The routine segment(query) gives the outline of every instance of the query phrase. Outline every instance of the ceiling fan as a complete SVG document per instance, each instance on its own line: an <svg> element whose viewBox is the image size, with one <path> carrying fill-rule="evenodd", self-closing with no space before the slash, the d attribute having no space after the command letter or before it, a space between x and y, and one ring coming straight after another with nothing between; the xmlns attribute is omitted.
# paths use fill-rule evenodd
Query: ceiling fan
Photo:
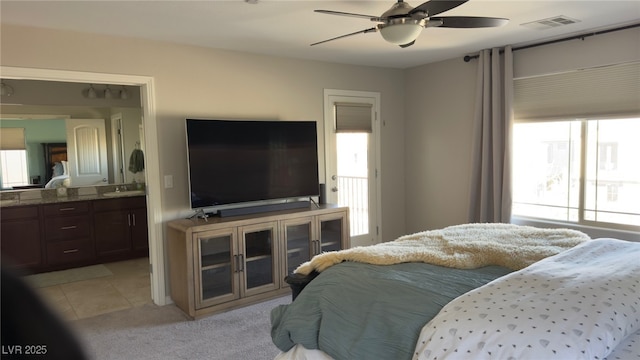
<svg viewBox="0 0 640 360"><path fill-rule="evenodd" d="M402 0L398 0L395 4L380 16L374 16L328 10L315 10L317 13L364 18L374 22L380 22L375 27L343 35L311 44L312 46L343 38L354 35L379 31L386 41L404 48L413 45L423 29L429 27L456 28L476 28L501 26L507 23L509 19L488 17L452 16L434 17L438 14L462 5L468 1L438 0L430 0L414 8Z"/></svg>

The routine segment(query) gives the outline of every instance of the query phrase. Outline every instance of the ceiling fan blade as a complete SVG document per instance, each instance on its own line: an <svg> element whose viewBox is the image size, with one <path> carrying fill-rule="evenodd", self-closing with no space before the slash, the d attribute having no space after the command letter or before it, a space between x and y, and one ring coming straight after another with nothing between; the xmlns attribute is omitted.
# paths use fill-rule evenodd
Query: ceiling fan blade
<svg viewBox="0 0 640 360"><path fill-rule="evenodd" d="M334 15L345 16L362 18L371 20L372 19L377 19L377 16L366 15L362 14L351 13L343 12L328 10L314 10L314 12L325 14Z"/></svg>
<svg viewBox="0 0 640 360"><path fill-rule="evenodd" d="M470 0L457 1L453 0L432 0L424 3L416 7L409 12L409 16L418 12L423 12L430 17L446 11L450 10L463 4Z"/></svg>
<svg viewBox="0 0 640 360"><path fill-rule="evenodd" d="M312 46L320 44L339 39L347 37L354 35L368 33L372 32L376 32L378 30L376 27L372 27L374 28L371 28L355 32L343 35L329 39L311 44L310 46Z"/></svg>
<svg viewBox="0 0 640 360"><path fill-rule="evenodd" d="M436 25L437 27L452 28L472 28L495 27L502 26L508 23L509 20L504 18L480 17L458 16L453 16L449 17L431 17L428 22L441 23L440 25Z"/></svg>

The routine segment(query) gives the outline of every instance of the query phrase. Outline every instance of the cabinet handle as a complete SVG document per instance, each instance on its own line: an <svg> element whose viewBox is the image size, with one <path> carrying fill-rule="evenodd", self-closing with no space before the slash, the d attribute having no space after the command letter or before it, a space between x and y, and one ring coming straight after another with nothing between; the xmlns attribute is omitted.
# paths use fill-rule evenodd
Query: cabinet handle
<svg viewBox="0 0 640 360"><path fill-rule="evenodd" d="M71 208L60 208L59 211L72 211L76 209L73 207L69 207Z"/></svg>
<svg viewBox="0 0 640 360"><path fill-rule="evenodd" d="M238 255L234 255L233 258L234 256L234 263L235 267L233 272L235 273L239 272L239 263L238 259L239 261Z"/></svg>
<svg viewBox="0 0 640 360"><path fill-rule="evenodd" d="M239 259L239 272L243 272L244 270L244 256L245 255L242 254L238 255Z"/></svg>
<svg viewBox="0 0 640 360"><path fill-rule="evenodd" d="M78 227L74 225L72 226L67 226L61 227L61 230L68 230L75 229Z"/></svg>
<svg viewBox="0 0 640 360"><path fill-rule="evenodd" d="M132 223L131 218L131 214L127 214L128 220L128 226L131 227Z"/></svg>
<svg viewBox="0 0 640 360"><path fill-rule="evenodd" d="M75 253L79 251L79 249L71 249L69 250L64 250L63 252L64 254Z"/></svg>
<svg viewBox="0 0 640 360"><path fill-rule="evenodd" d="M136 227L134 226L136 226L136 219L135 214L131 214L132 220L132 226Z"/></svg>

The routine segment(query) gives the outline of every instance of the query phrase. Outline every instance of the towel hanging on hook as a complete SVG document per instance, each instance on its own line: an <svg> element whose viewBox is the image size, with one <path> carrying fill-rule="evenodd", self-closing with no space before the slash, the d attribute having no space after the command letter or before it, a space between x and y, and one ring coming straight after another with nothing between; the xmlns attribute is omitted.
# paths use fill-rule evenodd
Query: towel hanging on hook
<svg viewBox="0 0 640 360"><path fill-rule="evenodd" d="M144 170L144 156L143 152L139 147L139 142L136 142L136 147L132 152L129 161L129 163L128 170L135 174Z"/></svg>

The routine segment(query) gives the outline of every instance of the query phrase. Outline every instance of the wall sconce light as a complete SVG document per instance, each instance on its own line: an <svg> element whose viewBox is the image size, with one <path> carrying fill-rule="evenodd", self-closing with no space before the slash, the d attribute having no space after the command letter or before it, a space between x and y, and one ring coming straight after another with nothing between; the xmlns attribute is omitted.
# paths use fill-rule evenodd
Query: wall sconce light
<svg viewBox="0 0 640 360"><path fill-rule="evenodd" d="M10 86L6 84L3 82L1 82L0 85L0 96L12 96L14 93L14 89Z"/></svg>
<svg viewBox="0 0 640 360"><path fill-rule="evenodd" d="M87 90L87 94L86 96L91 99L93 99L97 98L97 93L95 89L94 90L93 85L90 85L89 89Z"/></svg>
<svg viewBox="0 0 640 360"><path fill-rule="evenodd" d="M128 91L124 88L126 87L122 86L122 90L120 92L120 99L125 100L129 98L129 96Z"/></svg>
<svg viewBox="0 0 640 360"><path fill-rule="evenodd" d="M90 84L89 88L84 89L82 92L83 96L90 99L118 100L125 100L129 99L129 94L127 90L124 85L120 86L123 88L121 90L111 89L111 85L105 85L104 91L99 84L97 88L92 84ZM4 93L4 83L3 85L3 95Z"/></svg>

